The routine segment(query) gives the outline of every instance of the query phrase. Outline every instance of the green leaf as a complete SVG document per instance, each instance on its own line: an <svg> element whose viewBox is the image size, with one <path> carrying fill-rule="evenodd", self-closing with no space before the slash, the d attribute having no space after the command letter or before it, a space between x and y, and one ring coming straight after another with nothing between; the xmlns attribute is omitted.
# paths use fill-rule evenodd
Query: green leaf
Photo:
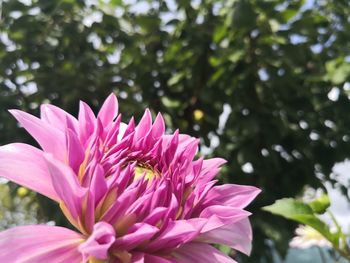
<svg viewBox="0 0 350 263"><path fill-rule="evenodd" d="M185 72L181 72L174 74L168 81L168 85L171 86L172 86L176 84L182 80L185 76Z"/></svg>
<svg viewBox="0 0 350 263"><path fill-rule="evenodd" d="M164 97L162 98L161 99L161 100L164 105L165 106L169 108L176 108L180 106L180 101L179 101L172 99L167 98L169 97Z"/></svg>
<svg viewBox="0 0 350 263"><path fill-rule="evenodd" d="M275 19L270 19L269 22L272 32L277 32L279 30L280 26L279 22Z"/></svg>
<svg viewBox="0 0 350 263"><path fill-rule="evenodd" d="M243 50L238 50L234 52L228 57L229 61L233 62L234 63L235 63L241 59L244 55L245 54Z"/></svg>
<svg viewBox="0 0 350 263"><path fill-rule="evenodd" d="M309 204L314 213L321 214L325 213L327 209L330 205L330 201L328 195L325 194L320 197L316 199L310 203Z"/></svg>
<svg viewBox="0 0 350 263"><path fill-rule="evenodd" d="M350 63L344 60L344 58L339 57L339 58L326 62L326 66L327 74L326 79L331 81L333 84L337 85L342 83L346 81L346 80L350 75Z"/></svg>
<svg viewBox="0 0 350 263"><path fill-rule="evenodd" d="M313 210L310 205L304 203L295 199L291 198L286 198L278 200L273 204L262 208L264 210L272 213L273 214L282 216L286 218L309 226L313 228L323 235L324 237L337 246L338 246L339 233L335 234L330 232L329 227L325 223L315 216Z"/></svg>
<svg viewBox="0 0 350 263"><path fill-rule="evenodd" d="M282 16L285 22L287 22L292 18L296 16L298 14L299 10L293 9L287 9L282 12Z"/></svg>
<svg viewBox="0 0 350 263"><path fill-rule="evenodd" d="M292 198L286 198L278 200L273 204L268 206L263 207L263 210L279 215L283 216L289 219L292 219L300 215L313 215L313 212L310 206L302 202Z"/></svg>

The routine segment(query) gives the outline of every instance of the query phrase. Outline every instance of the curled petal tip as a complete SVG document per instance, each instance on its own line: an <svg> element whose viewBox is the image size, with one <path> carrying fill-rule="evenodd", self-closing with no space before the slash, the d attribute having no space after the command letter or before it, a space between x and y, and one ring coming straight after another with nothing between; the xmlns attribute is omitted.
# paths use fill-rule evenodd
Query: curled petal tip
<svg viewBox="0 0 350 263"><path fill-rule="evenodd" d="M114 242L116 238L115 237L115 231L113 227L109 224L105 222L99 222L94 225L92 234L90 236L84 243L79 246L79 251L86 257L93 257L102 260L108 259L108 251Z"/></svg>

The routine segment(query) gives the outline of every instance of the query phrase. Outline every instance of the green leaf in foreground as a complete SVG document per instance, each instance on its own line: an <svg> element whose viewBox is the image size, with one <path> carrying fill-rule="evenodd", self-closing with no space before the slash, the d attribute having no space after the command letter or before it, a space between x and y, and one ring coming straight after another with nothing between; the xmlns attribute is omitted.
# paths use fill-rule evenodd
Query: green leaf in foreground
<svg viewBox="0 0 350 263"><path fill-rule="evenodd" d="M339 240L339 233L331 233L328 226L322 221L317 217L315 215L313 210L310 205L304 203L295 199L291 198L286 198L278 200L273 204L268 206L263 207L262 209L276 215L279 215L291 220L307 225L315 229L327 239L335 245L338 246Z"/></svg>

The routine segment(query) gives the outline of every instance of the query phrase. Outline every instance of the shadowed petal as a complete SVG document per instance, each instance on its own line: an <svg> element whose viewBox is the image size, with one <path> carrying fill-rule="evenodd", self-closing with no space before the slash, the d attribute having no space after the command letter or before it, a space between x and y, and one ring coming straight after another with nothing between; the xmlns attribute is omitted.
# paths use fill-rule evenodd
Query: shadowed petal
<svg viewBox="0 0 350 263"><path fill-rule="evenodd" d="M85 145L89 138L93 133L95 128L96 120L96 118L93 112L89 106L84 102L80 101L79 108L79 113L78 117L79 123L79 129L80 139L83 145Z"/></svg>
<svg viewBox="0 0 350 263"><path fill-rule="evenodd" d="M69 166L72 168L75 173L78 173L79 171L80 166L84 160L85 155L83 147L80 142L78 137L76 133L70 129L66 129L66 142L67 154L66 154L68 161Z"/></svg>
<svg viewBox="0 0 350 263"><path fill-rule="evenodd" d="M147 246L147 251L154 251L163 249L172 248L176 247L187 242L189 242L199 235L199 234L207 220L197 218L197 219L171 221L161 234L153 241Z"/></svg>
<svg viewBox="0 0 350 263"><path fill-rule="evenodd" d="M203 242L221 244L228 246L232 248L248 255L250 254L252 246L251 244L252 240L252 230L248 219L244 219L231 225L225 225L221 227L208 232L204 233L197 239Z"/></svg>
<svg viewBox="0 0 350 263"><path fill-rule="evenodd" d="M90 191L90 195L94 195L94 206L96 206L101 199L106 193L108 189L107 184L105 178L104 171L102 165L98 164L96 164L96 165L93 172L89 189Z"/></svg>
<svg viewBox="0 0 350 263"><path fill-rule="evenodd" d="M23 226L17 227L1 232L0 233L0 262L11 262L30 263L34 262L39 263L47 263L45 262L60 263L65 262L78 263L82 262L82 255L79 253L78 248L83 239L79 234L71 230L61 227L42 225L38 225L34 226Z"/></svg>
<svg viewBox="0 0 350 263"><path fill-rule="evenodd" d="M60 200L53 186L50 174L42 151L29 145L20 143L15 143L2 146L0 148L0 176L46 196L56 201Z"/></svg>
<svg viewBox="0 0 350 263"><path fill-rule="evenodd" d="M144 258L144 262L147 263L175 263L176 261L171 259L157 256L146 254Z"/></svg>
<svg viewBox="0 0 350 263"><path fill-rule="evenodd" d="M158 228L144 223L137 223L130 228L129 233L125 235L118 238L115 243L116 248L121 248L126 250L130 250L134 248L145 241L146 240L150 240L159 230Z"/></svg>
<svg viewBox="0 0 350 263"><path fill-rule="evenodd" d="M185 245L179 248L173 255L180 260L175 262L188 263L198 262L203 263L237 263L237 262L220 251L211 246L211 245L193 242Z"/></svg>
<svg viewBox="0 0 350 263"><path fill-rule="evenodd" d="M131 263L172 263L179 262L174 259L161 257L153 255L141 253L135 253L132 258L131 261Z"/></svg>
<svg viewBox="0 0 350 263"><path fill-rule="evenodd" d="M45 154L45 156L51 177L54 189L59 197L64 203L75 220L81 215L83 195L84 196L87 190L87 189L81 187L76 176L70 167L59 161L55 159L49 154Z"/></svg>

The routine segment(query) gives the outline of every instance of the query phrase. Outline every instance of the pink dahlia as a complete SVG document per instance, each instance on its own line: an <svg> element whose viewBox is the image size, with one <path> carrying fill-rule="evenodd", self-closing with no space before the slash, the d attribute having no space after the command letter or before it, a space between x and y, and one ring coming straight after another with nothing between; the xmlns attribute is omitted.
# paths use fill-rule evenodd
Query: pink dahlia
<svg viewBox="0 0 350 263"><path fill-rule="evenodd" d="M249 212L243 210L256 196L260 191L254 187L229 184L216 186L214 178L225 161L218 158L205 160L201 158L194 160L198 147L198 140L189 136L180 134L164 135L165 127L163 118L159 113L154 122L148 109L137 126L132 118L128 124L121 122L121 117L118 113L118 104L115 95L109 95L96 117L85 103L81 101L78 119L52 105L41 105L41 119L17 110L10 111L20 123L38 142L42 150L26 144L18 143L10 144L0 147L0 176L27 187L56 201L76 231L61 227L45 225L19 226L0 233L0 262L120 262L149 263L182 262L222 263L235 261L215 248L210 244L224 244L249 255L251 249L252 231L248 220Z"/></svg>

